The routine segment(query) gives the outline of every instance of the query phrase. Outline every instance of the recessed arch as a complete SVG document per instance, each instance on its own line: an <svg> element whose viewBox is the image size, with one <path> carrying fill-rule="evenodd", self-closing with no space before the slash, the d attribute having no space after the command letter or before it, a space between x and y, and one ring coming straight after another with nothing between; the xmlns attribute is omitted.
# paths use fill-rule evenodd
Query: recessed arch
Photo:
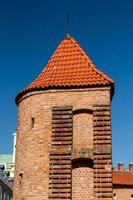
<svg viewBox="0 0 133 200"><path fill-rule="evenodd" d="M73 115L84 113L93 114L93 110L92 109L84 108L79 108L81 109L77 109L73 110Z"/></svg>
<svg viewBox="0 0 133 200"><path fill-rule="evenodd" d="M93 159L80 157L79 158L73 159L72 162L72 167L73 169L78 168L86 167L93 168Z"/></svg>
<svg viewBox="0 0 133 200"><path fill-rule="evenodd" d="M93 147L93 111L92 109L84 108L79 108L81 109L77 109L73 110L73 150L77 149L79 150L88 149L92 149Z"/></svg>

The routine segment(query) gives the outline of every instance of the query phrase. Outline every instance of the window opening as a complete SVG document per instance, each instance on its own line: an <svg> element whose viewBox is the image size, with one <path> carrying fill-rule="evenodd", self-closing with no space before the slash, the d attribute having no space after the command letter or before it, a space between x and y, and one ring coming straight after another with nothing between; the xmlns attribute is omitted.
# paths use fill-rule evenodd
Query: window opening
<svg viewBox="0 0 133 200"><path fill-rule="evenodd" d="M19 175L19 182L20 188L22 186L23 174L21 172Z"/></svg>
<svg viewBox="0 0 133 200"><path fill-rule="evenodd" d="M31 118L31 128L34 128L35 120L34 118Z"/></svg>
<svg viewBox="0 0 133 200"><path fill-rule="evenodd" d="M116 200L116 193L114 193L113 196L113 200Z"/></svg>
<svg viewBox="0 0 133 200"><path fill-rule="evenodd" d="M131 198L129 199L133 200L133 194L131 194Z"/></svg>

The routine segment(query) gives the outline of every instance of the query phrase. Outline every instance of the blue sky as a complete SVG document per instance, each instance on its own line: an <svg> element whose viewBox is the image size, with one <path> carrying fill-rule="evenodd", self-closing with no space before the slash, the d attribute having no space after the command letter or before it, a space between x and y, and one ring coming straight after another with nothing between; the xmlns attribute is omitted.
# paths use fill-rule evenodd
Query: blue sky
<svg viewBox="0 0 133 200"><path fill-rule="evenodd" d="M112 102L112 126L113 156L114 166L118 161L123 161L126 165L133 160L133 114L133 76L132 78L133 71L133 0L55 0L6 0L4 1L0 1L0 74L0 86L1 90L0 101L0 153L12 153L12 134L16 128L17 114L17 108L14 102L14 99L17 93L35 78L41 71L49 59L55 49L62 39L66 34L66 12L69 8L70 16L70 33L79 43L91 58L98 68L115 80L115 95Z"/></svg>

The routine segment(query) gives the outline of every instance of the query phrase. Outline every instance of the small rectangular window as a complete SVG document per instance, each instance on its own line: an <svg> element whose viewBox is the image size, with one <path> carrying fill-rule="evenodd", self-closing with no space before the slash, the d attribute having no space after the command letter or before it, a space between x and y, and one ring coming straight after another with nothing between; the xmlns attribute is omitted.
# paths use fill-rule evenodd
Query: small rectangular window
<svg viewBox="0 0 133 200"><path fill-rule="evenodd" d="M19 182L20 188L22 186L23 174L21 172L19 175Z"/></svg>
<svg viewBox="0 0 133 200"><path fill-rule="evenodd" d="M35 122L34 118L31 118L31 128L34 128L34 124Z"/></svg>

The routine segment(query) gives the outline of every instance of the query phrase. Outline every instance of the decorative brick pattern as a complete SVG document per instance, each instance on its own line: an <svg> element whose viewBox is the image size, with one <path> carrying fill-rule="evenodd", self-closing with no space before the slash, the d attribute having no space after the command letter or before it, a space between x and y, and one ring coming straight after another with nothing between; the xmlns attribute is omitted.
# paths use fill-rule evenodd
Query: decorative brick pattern
<svg viewBox="0 0 133 200"><path fill-rule="evenodd" d="M93 173L93 165L92 161L93 157L93 114L91 110L89 109L79 109L79 110L72 112L74 113L73 118L73 144L72 159L73 164L72 177L72 200L93 200L94 198L94 194Z"/></svg>
<svg viewBox="0 0 133 200"><path fill-rule="evenodd" d="M100 200L105 199L111 200L112 198L112 162L111 143L111 133L110 114L110 105L95 105L94 108L94 116L93 120L94 134L94 184L95 198Z"/></svg>
<svg viewBox="0 0 133 200"><path fill-rule="evenodd" d="M73 128L73 150L80 150L85 149L85 150L89 149L93 149L93 115L92 113L82 112L83 113L75 114L74 114L73 118L73 122L75 125Z"/></svg>
<svg viewBox="0 0 133 200"><path fill-rule="evenodd" d="M72 170L72 200L94 200L93 183L93 168L82 166L80 164L80 167L77 167Z"/></svg>
<svg viewBox="0 0 133 200"><path fill-rule="evenodd" d="M49 187L50 190L49 199L53 200L56 199L63 199L70 200L71 198L71 187L72 189L71 182L71 157L72 137L72 131L73 127L72 118L72 107L67 106L65 107L54 107L52 113L52 140L50 158L50 163L49 180L50 178Z"/></svg>

